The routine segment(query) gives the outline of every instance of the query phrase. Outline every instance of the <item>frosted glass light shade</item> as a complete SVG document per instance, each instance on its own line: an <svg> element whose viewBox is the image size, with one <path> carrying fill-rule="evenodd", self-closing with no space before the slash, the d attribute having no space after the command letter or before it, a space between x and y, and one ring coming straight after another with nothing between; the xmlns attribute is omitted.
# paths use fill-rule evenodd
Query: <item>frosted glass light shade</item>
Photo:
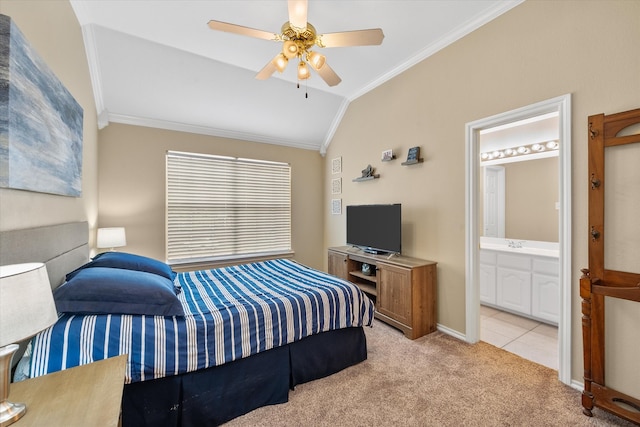
<svg viewBox="0 0 640 427"><path fill-rule="evenodd" d="M309 52L308 53L308 58L309 62L314 69L317 70L321 69L324 65L326 61L326 57L318 52L311 51Z"/></svg>
<svg viewBox="0 0 640 427"><path fill-rule="evenodd" d="M310 73L309 69L307 65L304 61L301 61L298 66L297 74L299 80L305 80L309 78L310 77Z"/></svg>
<svg viewBox="0 0 640 427"><path fill-rule="evenodd" d="M299 47L294 41L288 40L284 42L283 47L283 54L289 59L296 58L294 57L298 56L299 51Z"/></svg>
<svg viewBox="0 0 640 427"><path fill-rule="evenodd" d="M126 246L126 236L124 227L112 227L108 228L99 228L97 234L97 248L112 248Z"/></svg>
<svg viewBox="0 0 640 427"><path fill-rule="evenodd" d="M272 62L276 68L278 72L282 73L285 69L287 65L288 61L284 54L280 53L272 60Z"/></svg>

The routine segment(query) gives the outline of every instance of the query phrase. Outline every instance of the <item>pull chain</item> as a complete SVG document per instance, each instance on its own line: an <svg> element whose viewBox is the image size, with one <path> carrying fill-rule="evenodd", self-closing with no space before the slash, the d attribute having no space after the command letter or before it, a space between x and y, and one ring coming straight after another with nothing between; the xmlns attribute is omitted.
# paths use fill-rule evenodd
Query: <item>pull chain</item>
<svg viewBox="0 0 640 427"><path fill-rule="evenodd" d="M306 81L305 82L305 98L308 99L308 85ZM297 84L297 89L301 88L300 87L300 82L298 79Z"/></svg>

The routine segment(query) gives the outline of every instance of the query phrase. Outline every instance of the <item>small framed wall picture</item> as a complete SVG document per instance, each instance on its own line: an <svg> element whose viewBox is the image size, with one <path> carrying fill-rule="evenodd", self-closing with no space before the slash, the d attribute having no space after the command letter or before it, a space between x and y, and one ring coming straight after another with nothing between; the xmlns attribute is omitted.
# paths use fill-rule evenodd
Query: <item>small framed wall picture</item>
<svg viewBox="0 0 640 427"><path fill-rule="evenodd" d="M382 152L382 156L381 160L384 161L391 161L391 160L395 159L395 157L392 149L389 149Z"/></svg>
<svg viewBox="0 0 640 427"><path fill-rule="evenodd" d="M334 178L331 183L332 185L332 194L341 194L342 183L341 182L341 178Z"/></svg>
<svg viewBox="0 0 640 427"><path fill-rule="evenodd" d="M342 204L341 199L332 199L331 202L331 213L334 215L340 215L341 213L341 208Z"/></svg>
<svg viewBox="0 0 640 427"><path fill-rule="evenodd" d="M424 159L420 157L420 148L421 147L417 146L416 147L412 147L408 150L407 159L406 161L401 164L403 165L411 165L421 163L425 160Z"/></svg>
<svg viewBox="0 0 640 427"><path fill-rule="evenodd" d="M332 173L334 174L341 173L342 169L342 161L341 157L337 157L337 158L332 159Z"/></svg>
<svg viewBox="0 0 640 427"><path fill-rule="evenodd" d="M420 147L416 146L409 149L407 157L407 162L414 162L419 160L420 156Z"/></svg>

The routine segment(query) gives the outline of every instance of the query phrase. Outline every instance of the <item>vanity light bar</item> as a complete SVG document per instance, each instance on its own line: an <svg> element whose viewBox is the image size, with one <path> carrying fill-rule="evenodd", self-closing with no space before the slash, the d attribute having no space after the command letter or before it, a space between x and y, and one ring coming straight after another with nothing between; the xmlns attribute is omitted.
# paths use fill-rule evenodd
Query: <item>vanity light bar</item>
<svg viewBox="0 0 640 427"><path fill-rule="evenodd" d="M559 149L559 140L552 140L542 143L537 143L498 150L487 152L483 152L479 155L482 161L487 161L506 158L538 153L545 151L553 151Z"/></svg>

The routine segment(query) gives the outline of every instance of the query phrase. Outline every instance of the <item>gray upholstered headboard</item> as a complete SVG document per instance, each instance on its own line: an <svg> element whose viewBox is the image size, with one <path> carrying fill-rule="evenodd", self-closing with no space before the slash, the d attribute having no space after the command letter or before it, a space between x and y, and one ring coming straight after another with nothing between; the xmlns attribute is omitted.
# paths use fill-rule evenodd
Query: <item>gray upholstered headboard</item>
<svg viewBox="0 0 640 427"><path fill-rule="evenodd" d="M56 288L62 284L66 274L89 260L88 232L88 222L74 222L62 224L0 232L0 265L4 265L31 262L42 262L46 265L52 289Z"/></svg>

